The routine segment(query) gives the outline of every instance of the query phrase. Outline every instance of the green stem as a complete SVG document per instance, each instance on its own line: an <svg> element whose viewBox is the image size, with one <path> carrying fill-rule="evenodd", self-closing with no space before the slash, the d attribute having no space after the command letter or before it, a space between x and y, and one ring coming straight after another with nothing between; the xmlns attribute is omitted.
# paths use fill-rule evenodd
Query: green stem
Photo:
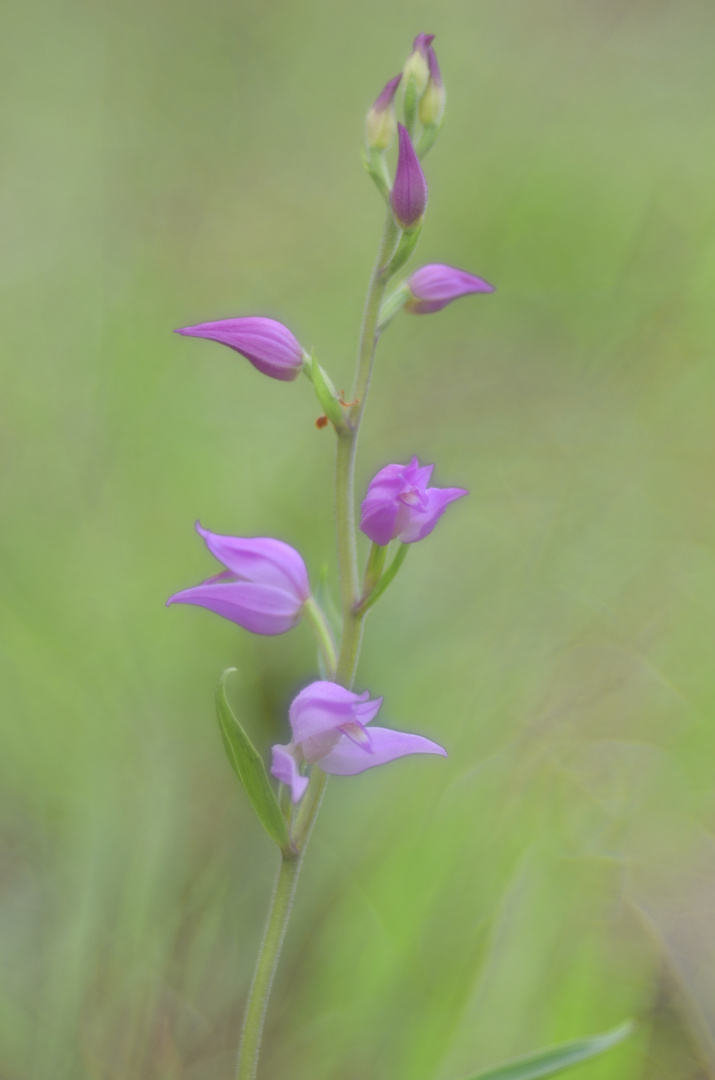
<svg viewBox="0 0 715 1080"><path fill-rule="evenodd" d="M401 543L390 565L382 575L375 587L362 599L356 608L355 613L356 617L362 617L382 595L394 579L402 564L409 549L409 544Z"/></svg>
<svg viewBox="0 0 715 1080"><path fill-rule="evenodd" d="M332 677L335 673L337 666L337 652L331 631L324 614L317 602L311 596L305 603L303 611L314 633L326 667L328 675Z"/></svg>
<svg viewBox="0 0 715 1080"><path fill-rule="evenodd" d="M370 383L374 356L378 338L378 325L380 308L389 277L386 271L400 231L388 206L377 257L369 284L360 338L356 373L352 396L355 403L348 414L348 430L338 433L336 469L336 516L343 627L343 631L336 675L337 682L348 687L352 685L359 654L362 632L362 617L354 611L360 595L355 528L354 491L355 461L359 431Z"/></svg>
<svg viewBox="0 0 715 1080"><path fill-rule="evenodd" d="M353 611L360 595L354 511L354 472L358 433L369 385L378 333L379 311L389 277L386 271L397 240L398 230L389 206L377 258L370 282L361 332L353 399L357 402L349 411L345 427L337 430L336 495L337 544L343 617L343 630L337 664L333 667L336 681L347 687L352 685L362 637L363 613ZM293 858L283 857L270 908L265 932L247 1005L237 1069L236 1080L255 1080L262 1032L272 982L286 929L301 862L321 803L328 776L315 766L295 822L294 839L299 854ZM323 648L328 648L329 634L320 610L315 604L317 611L307 607L306 612Z"/></svg>
<svg viewBox="0 0 715 1080"><path fill-rule="evenodd" d="M237 1066L236 1080L254 1080L257 1071L258 1057L268 1000L289 918L301 864L302 855L288 858L283 857L281 863L270 906L264 935L246 1009Z"/></svg>

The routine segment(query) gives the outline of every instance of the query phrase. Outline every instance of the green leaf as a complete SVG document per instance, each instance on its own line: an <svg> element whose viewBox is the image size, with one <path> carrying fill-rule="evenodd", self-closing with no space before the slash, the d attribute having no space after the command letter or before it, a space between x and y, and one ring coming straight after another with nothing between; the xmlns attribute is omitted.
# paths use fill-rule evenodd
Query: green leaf
<svg viewBox="0 0 715 1080"><path fill-rule="evenodd" d="M543 1077L549 1077L588 1060L607 1051L621 1042L633 1031L632 1021L627 1021L618 1027L610 1031L537 1051L532 1054L493 1067L473 1075L469 1080L536 1080Z"/></svg>
<svg viewBox="0 0 715 1080"><path fill-rule="evenodd" d="M236 668L229 668L222 675L216 693L216 708L223 744L230 763L246 791L253 806L267 833L279 846L285 855L290 855L294 851L286 823L268 778L263 760L234 714L228 702L226 692L226 679Z"/></svg>

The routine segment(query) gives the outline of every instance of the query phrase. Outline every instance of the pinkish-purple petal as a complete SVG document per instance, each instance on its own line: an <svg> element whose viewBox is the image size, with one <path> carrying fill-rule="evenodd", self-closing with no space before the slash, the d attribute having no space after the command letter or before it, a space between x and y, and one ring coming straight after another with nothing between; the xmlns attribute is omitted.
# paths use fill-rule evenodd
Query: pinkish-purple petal
<svg viewBox="0 0 715 1080"><path fill-rule="evenodd" d="M309 782L309 778L301 775L290 745L283 745L277 744L272 747L272 763L270 771L272 775L282 783L290 787L292 800L294 804L300 801L304 794Z"/></svg>
<svg viewBox="0 0 715 1080"><path fill-rule="evenodd" d="M357 774L375 766L384 764L410 754L434 754L447 756L446 752L441 746L421 736L379 727L372 727L370 731L372 742L372 751L368 752L344 735L338 741L317 763L322 770L331 774L344 776Z"/></svg>
<svg viewBox="0 0 715 1080"><path fill-rule="evenodd" d="M443 84L440 70L435 51L429 44L427 51L427 57L430 79L434 82L437 87L442 88ZM433 40L434 35L430 36Z"/></svg>
<svg viewBox="0 0 715 1080"><path fill-rule="evenodd" d="M397 168L390 198L393 211L398 223L404 228L412 228L421 220L427 204L428 192L426 180L408 132L402 124L398 124L399 146Z"/></svg>
<svg viewBox="0 0 715 1080"><path fill-rule="evenodd" d="M236 578L255 583L274 586L294 595L297 601L304 602L310 595L310 587L306 566L300 554L288 544L273 538L244 538L215 534L204 528L197 521L196 530L205 542L209 550Z"/></svg>
<svg viewBox="0 0 715 1080"><path fill-rule="evenodd" d="M422 507L415 508L409 516L399 523L402 527L397 537L404 543L411 543L422 539L431 532L449 504L469 493L466 489L456 488L427 488L426 493L426 504Z"/></svg>
<svg viewBox="0 0 715 1080"><path fill-rule="evenodd" d="M377 112L383 112L392 105L397 89L402 78L402 72L388 82L376 99L372 107Z"/></svg>
<svg viewBox="0 0 715 1080"><path fill-rule="evenodd" d="M413 43L413 52L419 52L427 60L429 49L435 37L435 34L427 34L421 33L416 36Z"/></svg>
<svg viewBox="0 0 715 1080"><path fill-rule="evenodd" d="M238 352L251 362L262 373L282 381L291 381L297 376L304 364L304 350L289 329L276 320L264 317L250 316L209 322L179 329L174 332L187 336L193 336L215 341L228 346Z"/></svg>
<svg viewBox="0 0 715 1080"><path fill-rule="evenodd" d="M382 703L382 698L370 700L368 691L361 694L357 694L335 683L322 679L311 684L299 693L290 706L289 717L294 742L298 744L326 733L331 732L350 722L356 722L363 726L370 722L377 714Z"/></svg>
<svg viewBox="0 0 715 1080"><path fill-rule="evenodd" d="M293 594L272 586L241 582L207 582L174 594L167 602L167 606L176 603L192 604L206 608L251 632L263 635L277 635L288 631L299 622L303 604Z"/></svg>
<svg viewBox="0 0 715 1080"><path fill-rule="evenodd" d="M494 287L486 281L463 270L444 264L429 264L416 270L406 283L412 295L405 305L405 310L414 314L424 314L439 311L453 301L463 296L474 293L488 293L494 291Z"/></svg>

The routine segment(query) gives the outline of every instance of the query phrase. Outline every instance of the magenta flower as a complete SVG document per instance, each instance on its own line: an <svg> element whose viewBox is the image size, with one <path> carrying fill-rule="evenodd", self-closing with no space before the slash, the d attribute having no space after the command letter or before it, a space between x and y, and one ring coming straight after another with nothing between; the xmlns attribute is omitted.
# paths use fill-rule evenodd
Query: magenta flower
<svg viewBox="0 0 715 1080"><path fill-rule="evenodd" d="M377 545L386 546L393 539L398 539L404 543L416 542L431 533L448 504L469 493L465 488L427 488L434 465L420 467L417 456L406 466L392 464L380 470L369 484L366 496L361 507L360 530Z"/></svg>
<svg viewBox="0 0 715 1080"><path fill-rule="evenodd" d="M202 606L256 634L274 635L286 632L299 622L304 604L310 598L310 587L306 567L299 553L286 543L272 538L240 538L213 534L196 522L196 528L210 551L224 566L224 570L200 584L175 594L167 602L167 606L173 603L184 603Z"/></svg>
<svg viewBox="0 0 715 1080"><path fill-rule="evenodd" d="M249 316L204 323L189 327L177 329L176 333L208 339L224 344L238 352L250 361L263 374L282 381L292 381L301 371L307 355L300 344L288 328L276 320L264 317Z"/></svg>
<svg viewBox="0 0 715 1080"><path fill-rule="evenodd" d="M423 215L427 204L428 190L426 180L408 132L403 125L398 124L399 140L398 160L391 198L392 209L399 224L406 229L412 228L418 224Z"/></svg>
<svg viewBox="0 0 715 1080"><path fill-rule="evenodd" d="M427 264L413 273L406 283L411 295L404 305L406 311L415 314L433 313L442 309L454 300L472 293L489 293L494 291L494 287L486 281L467 272L445 264Z"/></svg>
<svg viewBox="0 0 715 1080"><path fill-rule="evenodd" d="M291 787L293 802L299 801L307 785L307 778L300 775L300 767L303 762L317 765L325 772L336 775L354 775L371 768L410 754L423 753L446 755L446 751L437 744L421 736L379 727L366 728L380 710L383 698L370 700L368 692L357 694L333 682L317 681L305 688L294 700L288 713L293 737L290 744L273 746L272 775Z"/></svg>
<svg viewBox="0 0 715 1080"><path fill-rule="evenodd" d="M386 150L392 143L396 129L396 124L394 108L394 98L402 77L401 73L388 82L375 101L368 113L366 123L366 140L369 148L379 150Z"/></svg>

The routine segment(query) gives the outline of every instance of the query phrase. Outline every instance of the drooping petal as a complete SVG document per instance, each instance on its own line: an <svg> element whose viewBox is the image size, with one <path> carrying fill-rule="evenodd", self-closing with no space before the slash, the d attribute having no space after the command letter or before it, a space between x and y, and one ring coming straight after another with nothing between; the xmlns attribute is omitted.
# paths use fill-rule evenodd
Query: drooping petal
<svg viewBox="0 0 715 1080"><path fill-rule="evenodd" d="M422 508L415 508L409 515L405 514L399 522L401 529L397 537L404 543L411 543L422 539L430 533L443 513L447 505L469 493L467 489L457 488L428 488L426 492L426 505Z"/></svg>
<svg viewBox="0 0 715 1080"><path fill-rule="evenodd" d="M241 582L207 582L174 594L167 602L167 606L176 603L185 603L204 607L254 633L265 635L277 635L288 631L300 621L302 602L297 601L295 595L273 586Z"/></svg>
<svg viewBox="0 0 715 1080"><path fill-rule="evenodd" d="M216 534L204 529L198 521L195 528L204 540L210 552L239 579L274 586L295 595L302 603L311 595L307 571L304 561L297 551L288 544L273 538L241 538Z"/></svg>
<svg viewBox="0 0 715 1080"><path fill-rule="evenodd" d="M262 373L282 381L289 381L295 379L304 364L304 350L290 330L277 320L264 317L250 316L214 321L178 329L174 332L187 336L195 336L224 344L238 352L251 362Z"/></svg>
<svg viewBox="0 0 715 1080"><path fill-rule="evenodd" d="M379 727L372 727L370 732L372 741L372 752L368 752L343 734L335 745L318 763L319 767L328 773L336 775L355 775L375 766L412 754L437 754L447 757L447 753L441 746L421 736Z"/></svg>
<svg viewBox="0 0 715 1080"><path fill-rule="evenodd" d="M289 716L294 742L300 744L307 740L335 730L352 721L365 725L375 717L382 703L382 698L371 700L367 691L359 695L335 683L328 681L316 681L299 693L290 706Z"/></svg>
<svg viewBox="0 0 715 1080"><path fill-rule="evenodd" d="M301 775L290 744L284 745L277 744L272 747L272 763L270 771L274 777L291 788L291 797L294 804L302 799L309 782L309 778Z"/></svg>

